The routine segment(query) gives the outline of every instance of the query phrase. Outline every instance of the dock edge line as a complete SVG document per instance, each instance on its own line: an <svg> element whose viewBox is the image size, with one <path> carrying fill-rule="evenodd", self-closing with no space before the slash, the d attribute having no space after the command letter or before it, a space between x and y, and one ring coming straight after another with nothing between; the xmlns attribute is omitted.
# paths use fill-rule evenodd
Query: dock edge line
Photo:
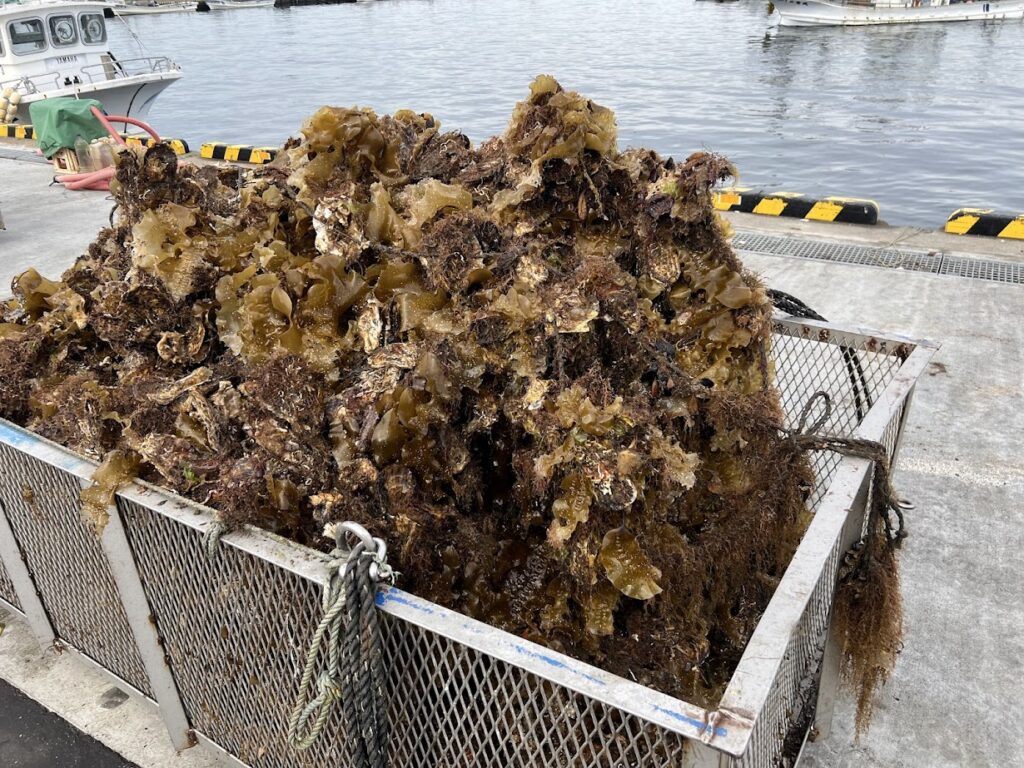
<svg viewBox="0 0 1024 768"><path fill-rule="evenodd" d="M268 163L276 157L278 150L273 147L256 147L245 145L231 145L219 143L204 143L201 147L200 154L201 158L258 164Z"/></svg>
<svg viewBox="0 0 1024 768"><path fill-rule="evenodd" d="M874 225L878 223L879 205L872 200L832 196L821 198L812 198L800 193L788 192L768 192L739 187L730 187L715 191L713 198L714 206L717 210L796 218L818 221Z"/></svg>
<svg viewBox="0 0 1024 768"><path fill-rule="evenodd" d="M945 233L961 235L975 235L1009 239L1017 239L1024 240L1024 213L1016 215L995 212L991 209L962 208L953 212L948 218L944 228Z"/></svg>

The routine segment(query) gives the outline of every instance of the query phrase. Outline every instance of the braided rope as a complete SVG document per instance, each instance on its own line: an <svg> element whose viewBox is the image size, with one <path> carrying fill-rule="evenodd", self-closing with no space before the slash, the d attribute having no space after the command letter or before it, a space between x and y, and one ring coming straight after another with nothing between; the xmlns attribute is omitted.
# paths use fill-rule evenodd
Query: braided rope
<svg viewBox="0 0 1024 768"><path fill-rule="evenodd" d="M373 543L363 528L353 526L347 529L361 539L351 550L336 549L335 572L323 595L323 616L314 633L300 682L298 697L288 724L288 742L297 749L306 750L320 738L336 703L340 702L355 766L359 768L387 768L390 731L387 716L386 679L383 663L383 644L375 603L376 587L379 580L391 581L395 576L384 560L385 551L381 541L375 552L368 549L367 542ZM326 669L320 669L326 654Z"/></svg>
<svg viewBox="0 0 1024 768"><path fill-rule="evenodd" d="M216 557L221 537L228 531L228 527L219 521L214 521L206 530L202 537L201 544L208 560L212 562Z"/></svg>

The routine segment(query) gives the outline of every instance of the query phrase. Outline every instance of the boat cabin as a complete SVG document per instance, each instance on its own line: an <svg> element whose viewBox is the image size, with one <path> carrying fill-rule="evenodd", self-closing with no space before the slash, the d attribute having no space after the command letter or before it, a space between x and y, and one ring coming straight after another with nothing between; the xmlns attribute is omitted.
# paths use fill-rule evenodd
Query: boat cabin
<svg viewBox="0 0 1024 768"><path fill-rule="evenodd" d="M89 86L148 73L172 71L175 67L169 59L148 57L120 60L107 50L108 36L103 4L96 2L68 2L60 0L0 0L0 92L11 86L23 95L46 94L80 86Z"/></svg>

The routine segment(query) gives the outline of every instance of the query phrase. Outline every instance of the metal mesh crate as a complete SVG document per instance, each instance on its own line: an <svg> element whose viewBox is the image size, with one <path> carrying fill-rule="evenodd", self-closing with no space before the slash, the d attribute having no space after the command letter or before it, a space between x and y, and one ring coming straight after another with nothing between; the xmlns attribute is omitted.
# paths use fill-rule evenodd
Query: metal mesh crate
<svg viewBox="0 0 1024 768"><path fill-rule="evenodd" d="M15 592L13 584L2 562L0 562L0 598L11 606L20 611L20 603Z"/></svg>
<svg viewBox="0 0 1024 768"><path fill-rule="evenodd" d="M79 501L80 479L39 459L25 455L9 445L0 443L0 501L42 604L58 638L89 657L146 695L152 694L121 600L99 540L81 518Z"/></svg>
<svg viewBox="0 0 1024 768"><path fill-rule="evenodd" d="M709 711L643 687L395 589L380 591L390 685L392 766L556 766L563 768L712 765L774 766L796 758L812 722L829 716L820 696L835 688L834 649L829 650L828 629L839 557L863 529L870 465L867 461L823 453L815 456L814 518L744 654L716 711ZM304 656L320 614L320 593L329 576L328 557L254 528L227 534L212 561L203 553L202 535L214 521L209 510L140 483L121 490L103 548L110 561L134 563L128 577L118 568L117 584L137 641L147 642L134 623L155 625L161 647L158 657L142 648L148 674L167 675L152 685L162 710L168 715L173 738L183 727L249 765L269 768L351 763L340 712L317 744L305 753L288 748L284 735ZM913 386L935 348L930 344L786 319L776 324L773 357L784 407L791 419L816 390L829 391L835 407L827 430L883 440L894 453ZM46 502L68 515L77 509L77 478L89 477L93 465L16 427L0 423L0 461L6 474L49 466ZM20 518L16 533L21 548L34 550L33 576L68 567L67 557L81 557L89 531L74 525L32 526ZM92 625L111 652L102 662L124 676L138 654L114 641L120 621L116 606L102 606L111 616ZM16 482L0 486L8 517L25 516ZM90 615L91 607L71 601L66 607L79 621L54 622L58 637ZM138 592L125 600L126 586Z"/></svg>

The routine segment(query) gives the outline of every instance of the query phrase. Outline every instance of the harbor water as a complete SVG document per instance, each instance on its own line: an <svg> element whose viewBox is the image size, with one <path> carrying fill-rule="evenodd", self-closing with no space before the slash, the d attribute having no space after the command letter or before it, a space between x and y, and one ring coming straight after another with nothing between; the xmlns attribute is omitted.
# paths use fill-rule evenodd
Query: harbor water
<svg viewBox="0 0 1024 768"><path fill-rule="evenodd" d="M699 148L725 153L739 168L743 185L875 199L889 223L935 228L956 207L967 205L1024 211L1024 23L1017 21L855 28L779 29L765 2L749 0L728 3L684 0L391 0L358 4L149 16L109 22L112 49L123 57L137 55L132 30L144 41L147 54L172 56L184 69L185 77L159 97L149 117L160 132L189 140L274 145L296 132L305 117L322 104L371 106L382 113L404 108L431 113L447 128L461 130L476 142L503 130L514 102L523 97L533 76L544 71L617 111L621 146L648 146L681 159Z"/></svg>

